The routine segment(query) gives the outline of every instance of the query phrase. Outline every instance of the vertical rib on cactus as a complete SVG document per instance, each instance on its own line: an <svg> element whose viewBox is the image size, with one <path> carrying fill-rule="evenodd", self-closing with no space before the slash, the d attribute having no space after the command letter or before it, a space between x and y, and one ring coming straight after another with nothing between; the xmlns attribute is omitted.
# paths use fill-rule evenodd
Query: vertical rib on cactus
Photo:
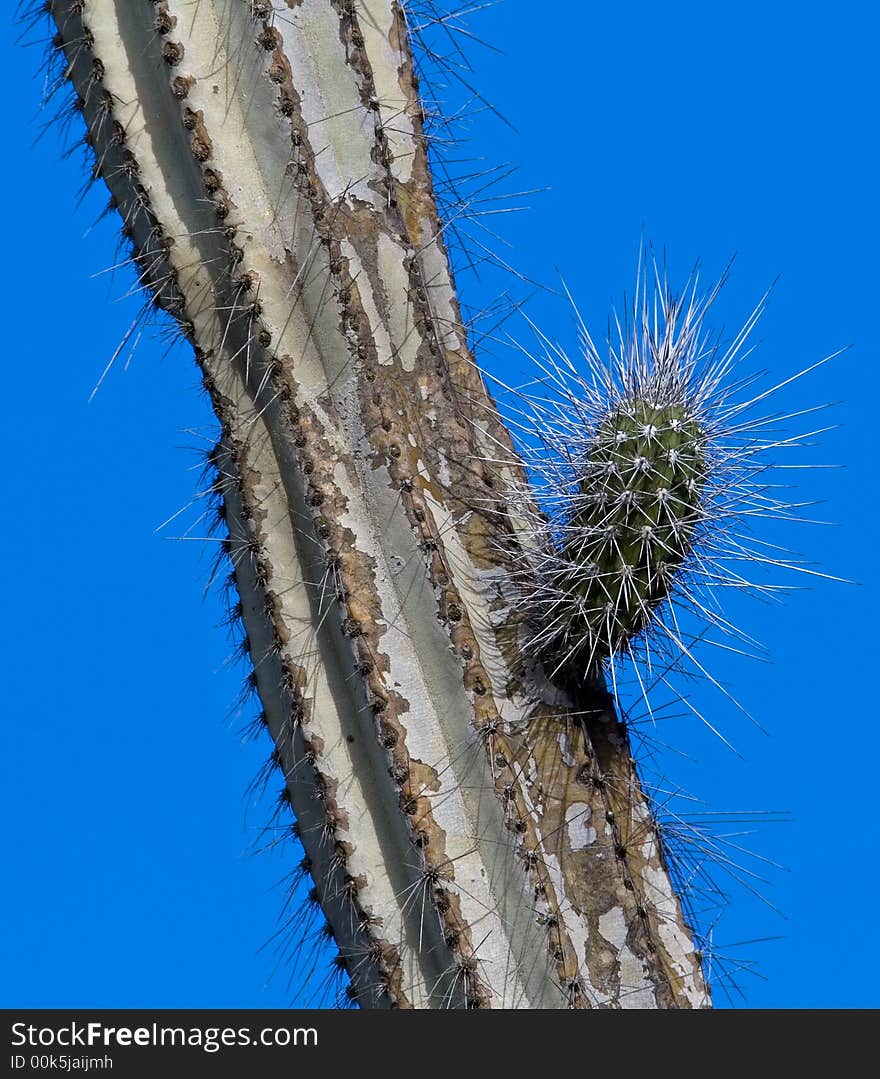
<svg viewBox="0 0 880 1079"><path fill-rule="evenodd" d="M215 458L256 682L321 902L359 1002L364 1007L691 1007L709 1004L700 967L630 755L627 737L602 689L582 688L574 701L525 671L515 599L516 524L487 495L524 479L468 350L435 206L404 9L393 0L167 0L49 0L98 164L135 249L142 282L190 339L223 431ZM510 560L497 537L509 536Z"/></svg>

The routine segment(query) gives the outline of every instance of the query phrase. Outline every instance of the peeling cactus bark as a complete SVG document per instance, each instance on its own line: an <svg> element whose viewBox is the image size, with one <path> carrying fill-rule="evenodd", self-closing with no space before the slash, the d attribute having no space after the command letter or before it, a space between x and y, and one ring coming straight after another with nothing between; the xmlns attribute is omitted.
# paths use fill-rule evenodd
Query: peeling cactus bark
<svg viewBox="0 0 880 1079"><path fill-rule="evenodd" d="M257 688L321 903L361 1007L704 1007L710 999L622 726L601 686L572 700L526 667L521 655L512 569L523 536L493 494L525 479L468 349L434 199L404 9L394 0L50 0L95 157L136 253L141 279L191 342L223 433L214 457Z"/></svg>

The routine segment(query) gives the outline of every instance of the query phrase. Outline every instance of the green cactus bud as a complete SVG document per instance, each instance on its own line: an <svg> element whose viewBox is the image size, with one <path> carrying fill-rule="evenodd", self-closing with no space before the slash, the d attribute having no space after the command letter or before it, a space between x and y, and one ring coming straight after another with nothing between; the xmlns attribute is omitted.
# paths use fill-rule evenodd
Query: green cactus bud
<svg viewBox="0 0 880 1079"><path fill-rule="evenodd" d="M675 571L691 549L693 534L701 518L700 497L705 478L704 435L697 421L679 405L665 405L639 397L619 403L600 424L578 475L578 485L557 571L551 575L551 586L558 594L571 596L571 614L556 640L549 642L548 652L561 651L571 660L581 660L587 652L592 660L604 660L613 652L624 650L630 640L646 628L653 608L668 596Z"/></svg>
<svg viewBox="0 0 880 1079"><path fill-rule="evenodd" d="M516 607L529 659L551 679L571 688L609 679L617 700L619 677L632 673L649 714L648 686L657 682L670 690L669 676L705 676L742 711L746 711L705 668L694 646L701 641L726 647L718 638L732 637L734 651L756 644L723 614L724 601L732 591L766 595L763 573L816 573L778 547L768 556L766 542L751 534L762 518L797 520L797 505L785 500L783 487L765 477L776 468L776 452L801 443L779 428L780 415L760 415L758 406L832 356L757 392L754 386L764 377L739 366L751 350L747 341L764 308L765 296L727 344L707 328L704 320L727 275L701 297L695 274L679 295L673 294L660 267L641 261L631 308L621 320L615 315L606 355L601 355L579 315L581 358L579 364L538 331L540 355L529 357L540 373L530 388L502 388L513 396L510 410L532 487L520 496L514 481L503 492L503 507L513 507L518 534L523 537L518 572L520 591Z"/></svg>

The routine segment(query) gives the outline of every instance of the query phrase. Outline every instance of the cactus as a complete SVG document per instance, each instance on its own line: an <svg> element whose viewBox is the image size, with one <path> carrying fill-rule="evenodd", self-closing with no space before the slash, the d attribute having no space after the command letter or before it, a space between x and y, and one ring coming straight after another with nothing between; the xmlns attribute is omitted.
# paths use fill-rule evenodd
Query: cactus
<svg viewBox="0 0 880 1079"><path fill-rule="evenodd" d="M551 631L554 621L560 625L551 652L561 654L568 668L580 663L584 673L623 648L649 625L654 608L668 597L673 574L688 554L701 512L700 499L706 465L703 445L706 437L698 422L679 404L660 401L640 393L608 412L590 439L586 458L578 469L578 488L565 529L566 536L556 559L560 564L551 571L548 588L558 615L553 620L542 610L544 632ZM559 603L559 596L571 599L572 603Z"/></svg>
<svg viewBox="0 0 880 1079"><path fill-rule="evenodd" d="M544 338L542 356L532 359L540 373L537 387L516 392L513 428L523 434L520 456L533 476L535 493L512 488L503 494L532 538L519 557L520 615L529 629L524 647L526 661L540 664L567 688L595 681L597 668L609 673L617 695L617 669L626 664L634 671L649 716L654 714L645 683L659 678L665 684L671 671L699 672L721 688L692 651L682 627L682 615L690 616L703 634L712 629L738 643L755 643L726 618L720 594L728 590L762 593L761 568L817 574L777 546L768 555L764 539L751 533L749 523L762 518L798 520L798 508L770 477L782 449L802 445L808 435L792 436L782 429L792 415L762 414L760 408L782 388L834 357L827 357L779 383L756 391L762 376L740 368L753 330L763 312L766 295L726 347L706 329L706 317L727 276L701 297L696 274L677 297L656 264L651 287L646 268L640 269L631 316L618 324L617 340L604 359L581 320L582 363L577 364Z"/></svg>
<svg viewBox="0 0 880 1079"><path fill-rule="evenodd" d="M171 317L191 346L221 428L211 460L255 686L310 875L353 1000L362 1007L705 1007L711 1003L697 952L630 749L592 648L581 680L535 677L520 580L537 516L523 458L501 421L468 347L438 213L405 6L395 0L46 0L37 7L54 19L59 86L72 84L95 174L106 182L148 301ZM670 565L685 558L699 512L703 430L688 412L639 395L600 423L582 472L573 528L592 533L597 477L621 449L650 459L680 451L679 463L658 464L644 486L655 502L651 542L627 537L627 557L645 549L647 567L662 545ZM642 568L625 602L618 597L612 636L636 634L664 592L663 575ZM595 637L595 588L562 568L550 584L579 594L588 633ZM563 568L580 558L612 573L607 551L578 539L561 549ZM683 506L674 521L665 518L660 485ZM629 528L623 508L610 524Z"/></svg>

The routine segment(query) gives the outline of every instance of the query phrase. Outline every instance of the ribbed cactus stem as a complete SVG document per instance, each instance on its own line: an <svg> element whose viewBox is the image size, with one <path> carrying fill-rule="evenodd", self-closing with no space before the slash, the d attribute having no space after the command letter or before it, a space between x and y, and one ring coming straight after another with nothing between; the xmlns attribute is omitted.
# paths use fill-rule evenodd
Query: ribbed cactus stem
<svg viewBox="0 0 880 1079"><path fill-rule="evenodd" d="M392 0L166 0L48 0L96 163L123 221L143 285L191 343L222 430L214 460L256 686L321 904L357 1001L364 1007L693 1007L709 1003L699 962L624 735L604 694L572 699L526 676L515 576L518 521L486 496L524 482L523 471L468 350L435 202L405 9Z"/></svg>

